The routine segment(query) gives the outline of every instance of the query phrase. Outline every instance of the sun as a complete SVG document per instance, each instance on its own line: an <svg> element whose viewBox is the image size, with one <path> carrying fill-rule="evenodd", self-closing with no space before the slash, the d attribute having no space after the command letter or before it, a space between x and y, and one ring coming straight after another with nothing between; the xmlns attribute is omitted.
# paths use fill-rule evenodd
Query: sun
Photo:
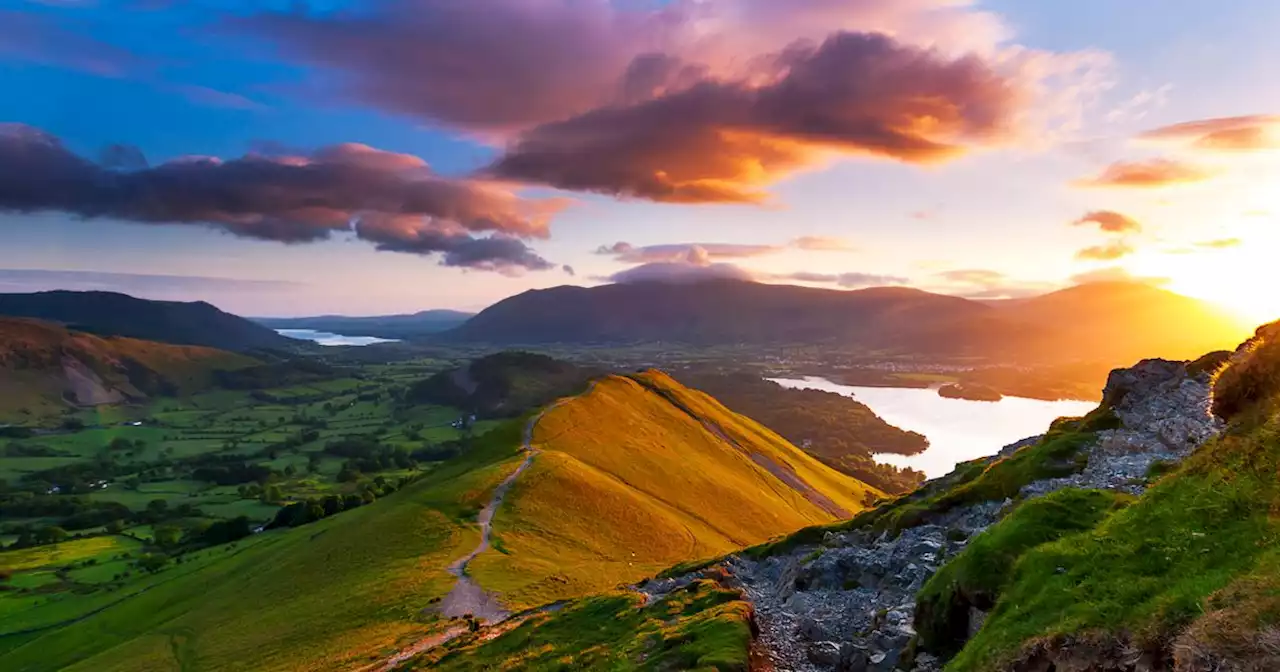
<svg viewBox="0 0 1280 672"><path fill-rule="evenodd" d="M1139 275L1169 278L1166 289L1217 304L1235 313L1248 322L1261 325L1280 319L1280 247L1280 233L1268 231L1240 239L1239 244L1219 249L1208 249L1192 254L1175 255L1165 254L1150 258L1133 271Z"/></svg>

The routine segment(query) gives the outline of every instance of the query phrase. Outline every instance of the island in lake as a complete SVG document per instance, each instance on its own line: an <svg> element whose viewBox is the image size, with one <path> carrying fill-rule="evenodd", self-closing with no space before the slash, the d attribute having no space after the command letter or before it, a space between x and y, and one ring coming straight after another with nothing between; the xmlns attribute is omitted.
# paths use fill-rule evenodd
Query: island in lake
<svg viewBox="0 0 1280 672"><path fill-rule="evenodd" d="M956 383L943 386L938 389L939 396L951 399L961 399L975 401L1000 402L1004 397L1001 393L991 388L976 384Z"/></svg>

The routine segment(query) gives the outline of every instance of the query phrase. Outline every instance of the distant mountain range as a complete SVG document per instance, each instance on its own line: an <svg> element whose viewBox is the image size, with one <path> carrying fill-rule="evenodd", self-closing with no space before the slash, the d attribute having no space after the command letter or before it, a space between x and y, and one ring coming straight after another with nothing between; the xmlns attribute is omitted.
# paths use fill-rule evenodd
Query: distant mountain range
<svg viewBox="0 0 1280 672"><path fill-rule="evenodd" d="M146 300L111 292L50 291L24 294L0 294L0 316L33 318L59 324L75 330L106 336L120 336L183 345L196 345L241 352L258 349L296 350L301 343L277 334L271 329L223 311L205 302L179 302Z"/></svg>
<svg viewBox="0 0 1280 672"><path fill-rule="evenodd" d="M444 331L457 327L472 317L473 313L450 310L427 310L411 314L359 317L332 315L292 318L250 318L254 322L272 329L287 329L310 330L333 333L349 336L365 336L401 340Z"/></svg>
<svg viewBox="0 0 1280 672"><path fill-rule="evenodd" d="M905 288L880 288L846 291L723 280L689 284L645 283L607 285L591 288L566 286L525 292L494 304L460 326L439 336L445 340L504 345L669 343L696 346L730 345L810 345L927 356L982 356L1043 358L1101 358L1123 362L1146 356L1189 358L1231 343L1249 331L1247 325L1211 304L1138 283L1100 283L1073 287L1039 297L991 304Z"/></svg>

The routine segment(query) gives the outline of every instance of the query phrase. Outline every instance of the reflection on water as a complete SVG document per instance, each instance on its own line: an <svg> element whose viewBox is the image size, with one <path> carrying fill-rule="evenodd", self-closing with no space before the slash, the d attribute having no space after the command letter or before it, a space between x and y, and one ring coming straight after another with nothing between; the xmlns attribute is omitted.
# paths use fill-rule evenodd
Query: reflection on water
<svg viewBox="0 0 1280 672"><path fill-rule="evenodd" d="M348 336L326 332L306 329L281 329L276 331L283 336L294 339L312 341L325 346L365 346L379 343L398 342L394 339L387 339L365 336Z"/></svg>
<svg viewBox="0 0 1280 672"><path fill-rule="evenodd" d="M915 456L878 455L877 460L883 463L920 470L930 478L946 475L960 462L994 454L1004 446L1027 437L1043 433L1054 419L1065 416L1081 416L1094 409L1097 403L1074 401L1047 401L1008 397L997 403L943 398L933 389L867 387L839 385L817 376L800 379L772 379L788 388L810 388L839 393L859 400L888 422L903 429L919 432L929 439L931 448Z"/></svg>

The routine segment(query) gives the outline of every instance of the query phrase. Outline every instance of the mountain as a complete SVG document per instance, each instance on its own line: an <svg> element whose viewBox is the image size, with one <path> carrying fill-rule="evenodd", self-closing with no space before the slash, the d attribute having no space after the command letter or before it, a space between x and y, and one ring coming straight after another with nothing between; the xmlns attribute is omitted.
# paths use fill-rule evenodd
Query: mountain
<svg viewBox="0 0 1280 672"><path fill-rule="evenodd" d="M62 290L24 294L0 294L0 316L35 318L64 325L72 329L105 336L120 336L183 345L197 345L233 351L247 351L257 349L296 350L299 342L284 337L267 328L240 317L222 311L205 302L179 302L146 300L111 292L81 292Z"/></svg>
<svg viewBox="0 0 1280 672"><path fill-rule="evenodd" d="M877 288L853 291L842 291L726 280L713 280L689 284L653 282L614 284L590 288L569 286L529 291L499 302L442 336L448 339L493 343L620 343L673 342L693 345L748 344L862 344L868 347L906 347L948 349L959 331L970 342L995 336L1005 325L998 322L996 309L963 299L903 288Z"/></svg>
<svg viewBox="0 0 1280 672"><path fill-rule="evenodd" d="M201 389L214 384L218 373L257 365L257 361L238 354L196 346L179 346L120 337L101 337L69 330L54 324L26 319L0 318L0 420L32 425L56 417L70 408L142 400L152 396L176 394Z"/></svg>
<svg viewBox="0 0 1280 672"><path fill-rule="evenodd" d="M1076 287L1035 298L991 304L904 288L880 288L846 291L723 280L686 284L652 282L533 290L496 303L457 328L441 335L446 340L501 344L622 344L663 342L701 346L728 345L814 345L923 356L971 355L1007 359L1104 359L1118 364L1143 356L1185 358L1238 341L1247 331L1242 322L1206 303L1138 283L1103 283Z"/></svg>
<svg viewBox="0 0 1280 672"><path fill-rule="evenodd" d="M660 373L600 378L591 388L470 439L462 453L377 501L297 527L267 530L228 545L189 551L165 570L72 605L32 594L29 610L0 618L0 669L22 672L61 669L106 672L149 670L389 670L425 644L457 636L480 623L446 616L460 587L474 587L485 603L508 609L572 599L641 579L672 563L728 552L809 525L832 522L863 509L880 492L825 466L761 426ZM664 611L640 619L635 595L611 604L619 620L601 621L607 611L574 609L578 634L595 638L623 627L699 627L717 624ZM707 586L683 592L692 612L715 608L745 641L748 612L720 613L742 607L734 593ZM691 669L684 657L713 658L713 652L698 651L702 635L673 633L668 645L640 653L665 669Z"/></svg>
<svg viewBox="0 0 1280 672"><path fill-rule="evenodd" d="M1142 283L1122 282L1104 282L1079 285L1037 297L993 303L1004 318L1020 323L1049 326L1058 325L1062 337L1053 341L1061 347L1081 352L1107 352L1110 358L1126 363L1149 357L1192 359L1205 352L1234 344L1247 334L1249 327L1237 318L1211 304Z"/></svg>
<svg viewBox="0 0 1280 672"><path fill-rule="evenodd" d="M332 315L294 318L251 318L254 322L273 329L313 330L350 336L366 336L389 339L406 340L455 328L471 318L473 313L440 309L423 311L412 314L360 317Z"/></svg>

